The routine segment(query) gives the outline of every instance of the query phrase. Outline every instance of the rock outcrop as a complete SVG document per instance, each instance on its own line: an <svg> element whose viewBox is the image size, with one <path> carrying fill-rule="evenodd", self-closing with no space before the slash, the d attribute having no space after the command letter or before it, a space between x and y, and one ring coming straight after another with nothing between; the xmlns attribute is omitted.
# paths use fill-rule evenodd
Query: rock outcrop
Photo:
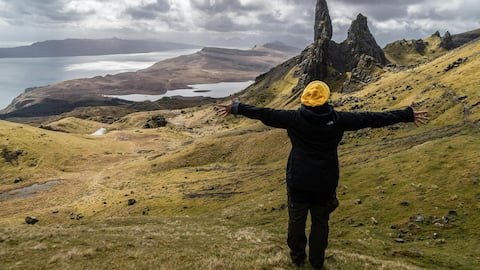
<svg viewBox="0 0 480 270"><path fill-rule="evenodd" d="M346 40L339 44L331 40L332 34L332 25L327 4L325 0L318 0L316 6L316 12L314 30L314 42L305 49L298 58L297 63L299 68L295 75L299 78L297 85L293 89L293 94L301 91L310 81L326 79L329 65L331 65L336 71L343 73L352 72L349 80L355 83L368 83L376 77L372 73L376 67L381 67L389 63L387 58L368 28L367 18L361 14L354 20L348 32L348 36ZM422 44L418 44L418 50L422 50ZM351 87L348 89L356 89L356 87Z"/></svg>
<svg viewBox="0 0 480 270"><path fill-rule="evenodd" d="M331 41L329 53L331 64L336 71L347 74L347 78L340 92L350 92L355 91L362 86L376 80L381 72L382 67L389 63L384 53L369 30L367 18L360 13L352 23L348 31L348 35L346 40L339 44ZM422 50L422 44L418 44L418 50Z"/></svg>
<svg viewBox="0 0 480 270"><path fill-rule="evenodd" d="M37 218L33 217L27 216L25 219L26 224L33 225L39 221Z"/></svg>
<svg viewBox="0 0 480 270"><path fill-rule="evenodd" d="M412 43L415 50L417 52L422 55L425 54L426 48L427 50L427 45L425 43L423 39L417 39L419 40L414 40Z"/></svg>
<svg viewBox="0 0 480 270"><path fill-rule="evenodd" d="M155 115L150 118L149 118L143 127L144 128L146 129L163 127L167 125L167 121L164 116L160 115Z"/></svg>
<svg viewBox="0 0 480 270"><path fill-rule="evenodd" d="M325 0L318 0L316 6L315 18L314 33L314 41L321 40L331 39L333 33L331 20L329 14L329 12L327 4Z"/></svg>
<svg viewBox="0 0 480 270"><path fill-rule="evenodd" d="M441 39L440 47L444 48L444 49L448 50L455 49L453 48L457 47L453 40L453 39L450 33L447 31L443 37Z"/></svg>
<svg viewBox="0 0 480 270"><path fill-rule="evenodd" d="M360 13L352 23L348 31L348 36L346 40L339 44L332 43L330 53L333 66L340 72L345 72L350 71L356 67L361 59L362 55L368 55L382 65L386 65L388 62L383 51L378 44L368 28L367 18Z"/></svg>
<svg viewBox="0 0 480 270"><path fill-rule="evenodd" d="M324 79L327 75L328 60L329 58L328 53L332 35L332 25L326 0L317 0L315 16L314 35L314 42L302 52L299 58L299 63L300 71L295 75L299 77L298 84L294 87L293 92L295 93L301 90L311 81Z"/></svg>
<svg viewBox="0 0 480 270"><path fill-rule="evenodd" d="M384 72L382 71L383 65L379 64L378 61L371 56L362 53L356 67L352 69L352 71L348 73L349 76L343 85L339 92L344 93L356 91L364 85L368 84L379 79L380 75Z"/></svg>

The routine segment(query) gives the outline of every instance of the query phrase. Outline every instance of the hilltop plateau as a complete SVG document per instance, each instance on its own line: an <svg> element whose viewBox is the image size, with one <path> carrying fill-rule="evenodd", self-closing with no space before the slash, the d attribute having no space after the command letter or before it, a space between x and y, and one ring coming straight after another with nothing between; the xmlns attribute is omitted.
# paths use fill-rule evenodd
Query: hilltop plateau
<svg viewBox="0 0 480 270"><path fill-rule="evenodd" d="M102 106L77 109L42 123L41 127L0 120L0 202L0 263L7 269L296 269L290 261L286 241L288 212L286 203L285 166L291 144L285 132L242 117L217 117L216 107L220 101L212 101L187 108L151 108L147 110ZM359 15L352 25L347 41L340 44L331 43L331 25L325 1L318 0L315 41L300 54L256 77L255 82L236 96L244 103L282 109L296 109L300 104L300 90L310 79L322 79L332 86L331 104L338 110L357 111L381 111L406 107L414 101L418 110L429 110L430 122L420 127L404 123L380 129L366 129L346 133L339 148L340 182L337 190L340 206L330 217L330 238L325 269L479 269L480 263L480 165L478 158L480 133L480 40L472 41L414 65L392 67L386 62L389 53L380 52L366 25L366 17ZM338 53L354 48L350 62L347 56L337 62L330 60L328 52ZM107 131L102 135L90 135L101 128ZM206 54L218 49L207 49Z"/></svg>
<svg viewBox="0 0 480 270"><path fill-rule="evenodd" d="M469 32L452 35L448 32L442 37L438 31L429 37L424 39L412 40L402 40L390 43L383 49L389 62L397 65L406 66L410 66L431 60L439 56L452 49L459 47L480 37L480 29L469 31Z"/></svg>

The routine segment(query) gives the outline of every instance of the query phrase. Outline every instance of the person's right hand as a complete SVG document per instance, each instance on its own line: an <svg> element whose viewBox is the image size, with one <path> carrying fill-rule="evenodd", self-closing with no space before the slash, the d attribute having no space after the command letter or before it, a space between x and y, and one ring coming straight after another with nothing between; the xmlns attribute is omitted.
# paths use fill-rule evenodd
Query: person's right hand
<svg viewBox="0 0 480 270"><path fill-rule="evenodd" d="M221 107L217 110L217 115L222 116L224 117L229 115L230 113L231 115L231 110L234 103L234 99L233 95L230 96L231 102L228 104L221 104L217 106Z"/></svg>

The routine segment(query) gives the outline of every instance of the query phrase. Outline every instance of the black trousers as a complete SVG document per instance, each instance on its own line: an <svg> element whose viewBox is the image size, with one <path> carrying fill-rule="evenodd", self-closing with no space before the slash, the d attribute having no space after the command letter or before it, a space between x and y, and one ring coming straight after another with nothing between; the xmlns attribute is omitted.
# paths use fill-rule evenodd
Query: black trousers
<svg viewBox="0 0 480 270"><path fill-rule="evenodd" d="M315 268L322 268L325 257L325 250L328 246L329 224L329 215L338 207L339 203L335 194L329 194L305 192L304 194L288 190L288 208L289 212L288 235L287 242L290 249L290 254L293 262L297 265L302 265L306 258L306 250L307 239L305 231L308 212L310 212L311 218L311 225L310 234L308 239L309 249L309 262Z"/></svg>

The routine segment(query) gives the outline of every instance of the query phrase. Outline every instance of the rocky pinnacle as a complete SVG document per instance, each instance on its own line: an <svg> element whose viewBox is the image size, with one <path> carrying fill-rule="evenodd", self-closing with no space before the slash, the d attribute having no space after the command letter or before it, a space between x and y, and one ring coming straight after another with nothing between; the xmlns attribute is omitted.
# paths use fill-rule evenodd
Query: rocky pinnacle
<svg viewBox="0 0 480 270"><path fill-rule="evenodd" d="M328 56L329 46L332 35L332 26L327 4L325 0L317 0L315 16L314 35L314 42L304 50L300 56L299 64L300 70L296 74L299 78L297 85L293 90L294 93L302 89L310 82L314 80L322 80L327 76Z"/></svg>

